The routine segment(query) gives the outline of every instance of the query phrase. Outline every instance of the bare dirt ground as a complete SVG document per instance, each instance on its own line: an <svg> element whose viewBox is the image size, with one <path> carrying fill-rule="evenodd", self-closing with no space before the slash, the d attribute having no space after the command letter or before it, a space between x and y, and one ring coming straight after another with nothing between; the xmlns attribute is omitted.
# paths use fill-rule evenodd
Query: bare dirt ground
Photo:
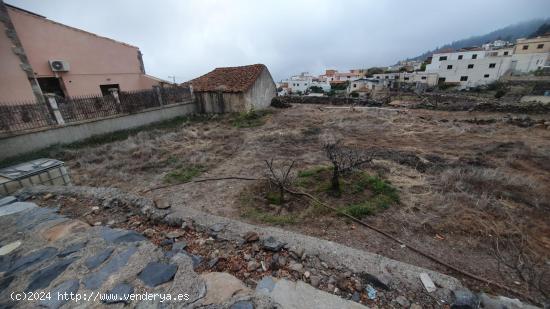
<svg viewBox="0 0 550 309"><path fill-rule="evenodd" d="M216 117L207 121L184 123L172 129L143 131L122 141L74 150L62 150L74 181L77 185L110 186L171 202L173 208L191 207L218 215L246 220L259 224L283 224L285 228L378 253L405 262L460 276L374 232L351 223L336 215L321 211L313 211L308 201L295 199L290 203L297 209L284 209L283 214L296 220L264 220L244 215L250 204L262 212L266 199L258 195L258 182L230 180L183 184L147 192L146 190L165 184L166 175L177 170L192 171L190 177L201 178L231 176L263 177L266 171L264 160L295 160L295 170L303 170L329 164L321 148L326 138L339 138L343 143L367 149L376 149L380 154L366 172L378 175L398 190L400 203L363 220L461 269L501 283L527 294L540 301L549 297L548 261L550 254L550 131L544 127L522 127L502 121L478 121L482 119L502 119L506 114L473 112L453 112L401 109L397 111L378 109L339 109L310 105L296 105L289 109L275 110L267 116L265 125L249 128L237 128L232 125L230 116ZM468 280L469 287L491 291L490 287ZM530 116L550 120L550 115Z"/></svg>

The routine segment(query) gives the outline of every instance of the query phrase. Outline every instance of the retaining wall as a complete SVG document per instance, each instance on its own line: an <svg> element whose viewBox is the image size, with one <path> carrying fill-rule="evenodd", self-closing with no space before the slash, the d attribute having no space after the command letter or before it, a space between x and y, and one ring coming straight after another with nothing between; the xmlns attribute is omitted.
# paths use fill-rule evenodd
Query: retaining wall
<svg viewBox="0 0 550 309"><path fill-rule="evenodd" d="M105 134L138 127L157 122L166 120L180 116L192 114L197 112L196 106L195 102L183 102L145 110L138 113L120 116L116 116L73 123L58 127L19 133L15 135L7 137L0 137L0 160L45 148L57 144L66 144L82 140L97 135Z"/></svg>

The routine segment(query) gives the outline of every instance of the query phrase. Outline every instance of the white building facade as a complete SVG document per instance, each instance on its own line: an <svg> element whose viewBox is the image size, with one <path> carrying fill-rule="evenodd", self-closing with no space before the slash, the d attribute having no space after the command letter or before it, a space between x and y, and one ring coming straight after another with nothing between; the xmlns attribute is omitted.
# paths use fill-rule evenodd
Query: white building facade
<svg viewBox="0 0 550 309"><path fill-rule="evenodd" d="M484 48L438 53L433 54L431 63L426 66L426 72L433 73L438 75L438 83L454 83L458 84L462 87L473 87L493 82L506 74L517 75L526 74L543 68L548 65L549 57L549 53L545 46L550 44L550 38L534 38L536 39L518 40L517 46L510 46L504 42L498 42L484 45ZM491 46L505 46L501 48L496 48ZM488 47L493 49L486 50Z"/></svg>

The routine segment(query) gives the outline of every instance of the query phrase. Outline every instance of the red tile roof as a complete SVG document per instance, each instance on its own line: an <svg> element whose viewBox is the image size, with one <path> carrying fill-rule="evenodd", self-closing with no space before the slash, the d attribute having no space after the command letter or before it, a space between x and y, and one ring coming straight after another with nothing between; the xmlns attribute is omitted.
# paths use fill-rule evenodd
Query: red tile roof
<svg viewBox="0 0 550 309"><path fill-rule="evenodd" d="M193 87L193 91L200 92L220 91L223 92L245 92L253 85L264 69L267 69L265 65L261 64L250 65L237 67L229 67L217 68L210 72L204 75L190 81Z"/></svg>

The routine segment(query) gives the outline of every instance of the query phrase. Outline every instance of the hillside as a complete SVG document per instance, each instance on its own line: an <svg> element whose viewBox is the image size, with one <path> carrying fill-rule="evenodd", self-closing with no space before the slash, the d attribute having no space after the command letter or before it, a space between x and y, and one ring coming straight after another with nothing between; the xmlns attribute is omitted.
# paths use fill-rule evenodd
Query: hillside
<svg viewBox="0 0 550 309"><path fill-rule="evenodd" d="M451 48L452 49L458 49L473 46L479 46L485 43L499 39L511 41L514 41L519 38L524 37L528 37L539 31L542 25L550 23L550 18L545 19L536 19L515 24L502 28L480 36L473 36L468 38L455 41L452 42L428 51L422 54L412 58L408 58L407 60L420 60L424 59L433 53L443 49Z"/></svg>

